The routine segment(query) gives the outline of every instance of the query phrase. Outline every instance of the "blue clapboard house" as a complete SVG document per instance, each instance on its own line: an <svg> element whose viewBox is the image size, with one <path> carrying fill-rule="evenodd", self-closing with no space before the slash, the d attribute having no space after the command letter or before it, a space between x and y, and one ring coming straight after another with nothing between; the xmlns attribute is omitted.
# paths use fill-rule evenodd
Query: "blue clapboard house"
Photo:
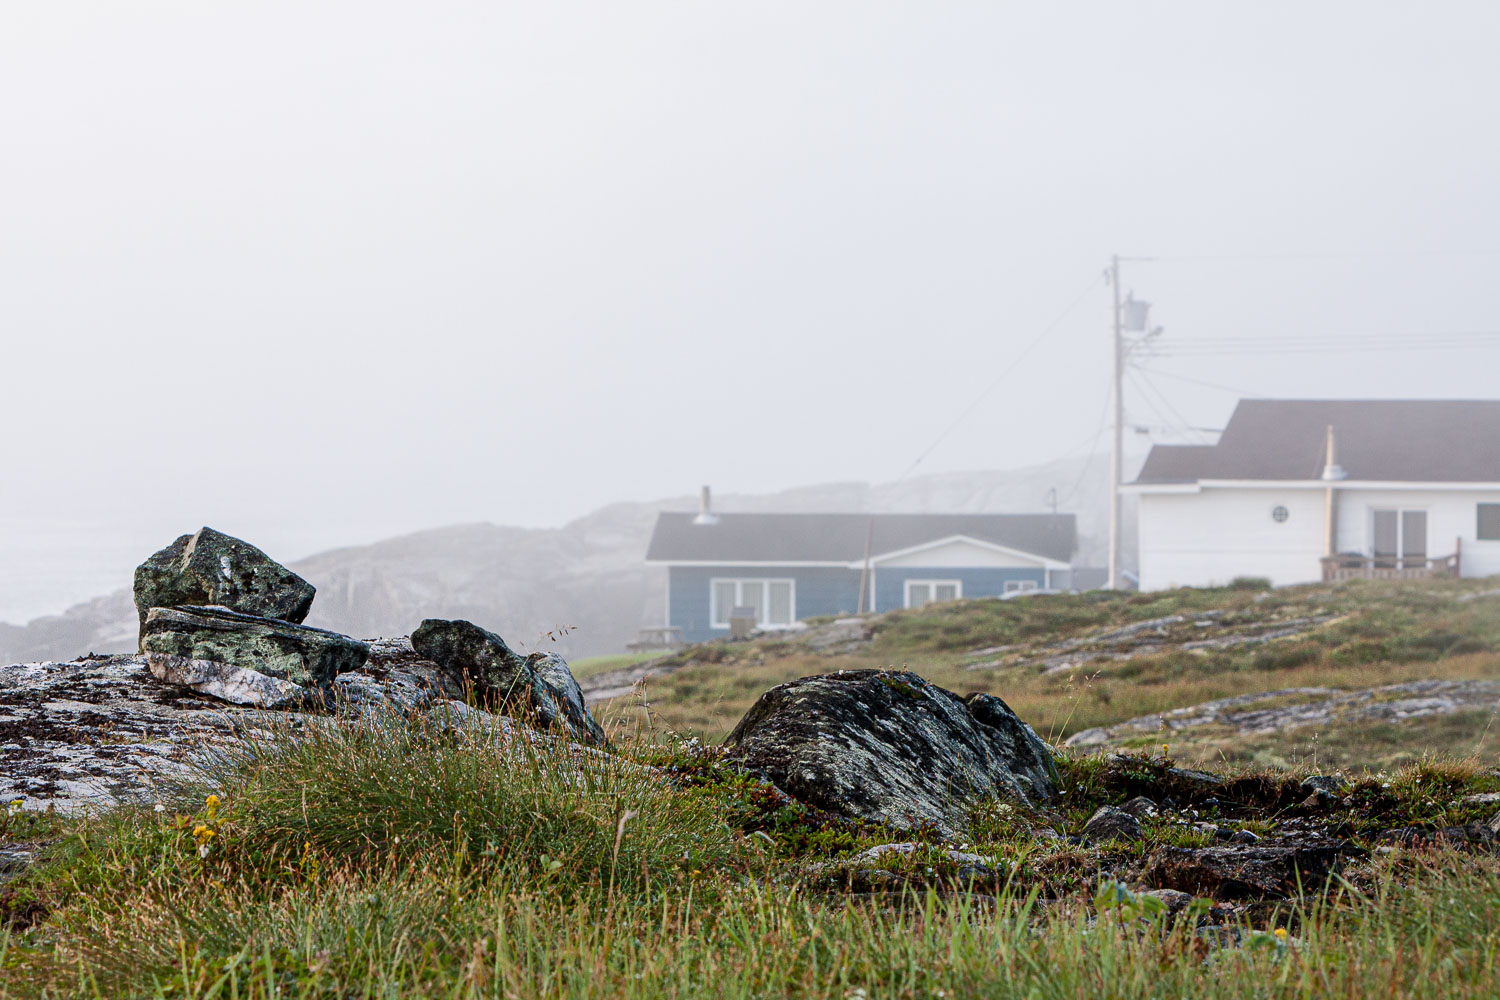
<svg viewBox="0 0 1500 1000"><path fill-rule="evenodd" d="M869 514L713 513L705 492L700 513L659 513L647 554L647 564L667 567L666 623L690 643L729 635L731 610L750 608L761 629L789 628L809 617L920 607L929 603L1070 587L1070 563L1076 544L1075 517L1070 514Z"/></svg>

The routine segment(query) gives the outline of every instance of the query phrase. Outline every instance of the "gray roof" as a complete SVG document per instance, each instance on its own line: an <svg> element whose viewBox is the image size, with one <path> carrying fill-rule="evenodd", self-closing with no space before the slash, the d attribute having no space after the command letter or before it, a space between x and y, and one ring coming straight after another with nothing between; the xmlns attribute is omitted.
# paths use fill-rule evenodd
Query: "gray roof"
<svg viewBox="0 0 1500 1000"><path fill-rule="evenodd" d="M867 532L873 529L870 552L875 556L961 535L1059 562L1069 562L1076 545L1075 517L1071 514L865 514L722 513L715 525L695 525L695 513L660 513L647 551L647 561L736 563L741 562L856 562L864 558Z"/></svg>
<svg viewBox="0 0 1500 1000"><path fill-rule="evenodd" d="M1327 426L1335 428L1337 462L1352 480L1406 482L1500 482L1500 401L1448 400L1241 400L1216 446L1160 445L1153 447L1136 483L1191 483L1203 479L1246 480L1307 480L1320 478L1324 467Z"/></svg>

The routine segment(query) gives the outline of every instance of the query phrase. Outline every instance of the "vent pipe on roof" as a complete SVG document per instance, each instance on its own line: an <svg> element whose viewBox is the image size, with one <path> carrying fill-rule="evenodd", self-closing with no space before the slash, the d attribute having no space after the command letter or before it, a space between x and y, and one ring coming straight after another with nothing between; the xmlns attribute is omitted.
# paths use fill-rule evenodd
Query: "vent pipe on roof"
<svg viewBox="0 0 1500 1000"><path fill-rule="evenodd" d="M717 524L719 519L711 510L711 493L709 485L703 485L700 492L700 510L693 523L697 525L710 525Z"/></svg>
<svg viewBox="0 0 1500 1000"><path fill-rule="evenodd" d="M1326 458L1325 465L1321 478L1325 481L1336 481L1346 479L1348 473L1337 463L1335 430L1333 425L1328 425L1326 441Z"/></svg>

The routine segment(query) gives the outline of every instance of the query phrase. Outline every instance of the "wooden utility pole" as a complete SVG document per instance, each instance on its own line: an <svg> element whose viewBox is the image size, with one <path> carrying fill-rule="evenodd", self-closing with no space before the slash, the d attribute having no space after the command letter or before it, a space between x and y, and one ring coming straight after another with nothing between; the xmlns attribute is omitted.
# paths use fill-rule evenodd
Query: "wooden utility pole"
<svg viewBox="0 0 1500 1000"><path fill-rule="evenodd" d="M1119 589L1121 582L1121 486L1124 411L1123 402L1123 366L1124 358L1122 338L1119 269L1120 256L1114 255L1111 260L1109 278L1112 290L1113 313L1112 318L1113 371L1112 384L1113 408L1113 439L1110 462L1108 584L1108 589Z"/></svg>

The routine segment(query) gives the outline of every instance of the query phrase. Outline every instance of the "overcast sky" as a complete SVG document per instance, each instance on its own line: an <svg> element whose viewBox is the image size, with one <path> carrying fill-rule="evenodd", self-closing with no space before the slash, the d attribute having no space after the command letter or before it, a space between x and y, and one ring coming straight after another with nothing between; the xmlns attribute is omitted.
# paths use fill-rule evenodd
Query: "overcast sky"
<svg viewBox="0 0 1500 1000"><path fill-rule="evenodd" d="M1126 265L1125 285L1152 302L1163 340L1374 334L1421 338L1499 331L1500 251L1500 3L1475 2L719 3L179 2L50 0L0 6L0 302L5 422L0 444L0 620L18 621L120 584L147 552L204 522L243 535L283 558L461 520L555 526L609 501L686 493L706 481L725 491L768 491L821 480L894 480L1046 329L1047 336L926 458L918 471L1016 467L1091 448L1108 386L1108 292L1099 275L1113 252L1161 259ZM1221 427L1240 390L1267 396L1497 396L1494 344L1457 351L1156 357L1129 390L1130 416L1161 440L1195 440L1183 427Z"/></svg>

